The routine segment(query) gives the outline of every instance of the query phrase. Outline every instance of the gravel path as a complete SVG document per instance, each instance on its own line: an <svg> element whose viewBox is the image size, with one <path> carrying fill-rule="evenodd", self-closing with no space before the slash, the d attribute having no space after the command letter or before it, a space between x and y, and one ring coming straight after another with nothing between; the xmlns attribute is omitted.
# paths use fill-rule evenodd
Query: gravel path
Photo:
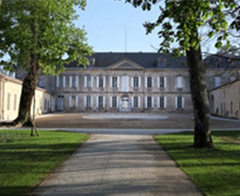
<svg viewBox="0 0 240 196"><path fill-rule="evenodd" d="M86 143L74 154L66 161L47 179L35 190L33 194L39 196L114 196L120 195L133 196L140 195L148 196L152 195L163 196L202 196L202 194L183 172L177 167L174 161L170 159L168 155L156 144L151 136L135 135L106 135L92 135L91 139Z"/></svg>

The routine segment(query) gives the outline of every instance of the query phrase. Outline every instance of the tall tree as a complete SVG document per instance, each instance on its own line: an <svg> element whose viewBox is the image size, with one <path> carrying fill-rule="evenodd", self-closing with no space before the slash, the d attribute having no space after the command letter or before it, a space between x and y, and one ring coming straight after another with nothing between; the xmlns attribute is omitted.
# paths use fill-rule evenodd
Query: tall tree
<svg viewBox="0 0 240 196"><path fill-rule="evenodd" d="M77 59L79 65L86 65L88 62L87 56L91 55L92 51L91 47L88 46L84 29L76 28L73 22L78 17L74 8L75 5L83 9L86 5L86 0L38 0L37 2L33 0L3 0L2 6L0 9L0 57L7 54L10 60L1 60L0 65L3 65L5 69L12 71L18 66L27 72L27 74L23 82L22 92L20 102L18 117L11 124L20 126L27 121L30 115L30 109L37 82L38 74L45 74L56 75L65 70L63 65Z"/></svg>
<svg viewBox="0 0 240 196"><path fill-rule="evenodd" d="M127 0L125 1L131 3L136 7L141 6L143 10L151 10L151 5L160 3L160 14L157 20L152 23L144 23L148 33L151 33L156 27L160 27L158 34L160 39L161 39L159 52L172 53L179 55L182 54L186 55L190 78L190 85L192 97L194 116L194 147L199 148L211 148L213 145L209 123L210 119L208 96L206 86L206 74L201 51L201 44L202 38L199 34L199 29L203 27L208 27L208 37L212 37L214 35L219 35L216 41L215 46L219 49L228 36L227 30L228 28L228 24L223 10L227 8L233 9L235 5L234 0L218 0L220 1L212 0L165 0L160 2L159 0ZM177 44L177 47L173 48L171 44ZM226 45L230 45L228 41Z"/></svg>

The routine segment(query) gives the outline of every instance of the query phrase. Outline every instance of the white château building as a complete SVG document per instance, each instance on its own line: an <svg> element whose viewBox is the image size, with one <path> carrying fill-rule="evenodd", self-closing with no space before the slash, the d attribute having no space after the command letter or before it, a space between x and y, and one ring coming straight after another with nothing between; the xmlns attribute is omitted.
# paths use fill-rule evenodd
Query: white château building
<svg viewBox="0 0 240 196"><path fill-rule="evenodd" d="M39 82L39 86L48 90L52 94L51 105L51 111L78 112L192 112L192 107L189 80L189 75L185 57L172 57L169 55L154 53L111 53L95 53L89 59L91 64L85 68L73 62L66 66L66 70L60 75L56 77L45 76L41 76ZM229 81L234 77L239 76L239 69L225 61L214 58L210 58L206 60L207 78L207 85L208 89L216 87ZM17 77L22 79L24 74L20 69L17 73Z"/></svg>

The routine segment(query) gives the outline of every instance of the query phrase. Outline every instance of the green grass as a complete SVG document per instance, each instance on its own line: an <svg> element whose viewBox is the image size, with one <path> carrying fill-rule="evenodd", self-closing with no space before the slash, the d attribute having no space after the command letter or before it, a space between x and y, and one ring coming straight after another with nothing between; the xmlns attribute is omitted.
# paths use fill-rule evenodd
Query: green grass
<svg viewBox="0 0 240 196"><path fill-rule="evenodd" d="M0 130L0 196L15 196L23 195L29 192L45 178L49 175L51 171L67 158L85 141L89 138L89 135L75 133L55 131L41 131L41 137L30 137L30 131L2 130Z"/></svg>
<svg viewBox="0 0 240 196"><path fill-rule="evenodd" d="M202 191L202 192L208 196L240 196L240 148L239 141L240 131L222 132L213 132L213 138L215 146L215 149L211 150L204 149L200 150L193 149L191 146L193 143L193 133L186 132L182 133L166 135L161 135L155 136L156 140L177 163L181 168L190 178Z"/></svg>

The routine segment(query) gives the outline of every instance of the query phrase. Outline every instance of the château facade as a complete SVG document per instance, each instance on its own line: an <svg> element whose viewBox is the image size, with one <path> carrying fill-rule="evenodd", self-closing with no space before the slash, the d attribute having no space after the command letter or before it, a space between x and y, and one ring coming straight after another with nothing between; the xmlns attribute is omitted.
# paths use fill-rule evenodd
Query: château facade
<svg viewBox="0 0 240 196"><path fill-rule="evenodd" d="M55 77L45 76L41 76L39 82L39 86L45 88L52 94L51 111L72 112L192 112L192 106L190 89L188 68L184 57L172 57L169 55L154 53L95 53L89 59L90 63L86 68L73 62L68 65L63 73ZM239 69L235 67L228 67L224 61L219 64L215 59L213 64L208 58L206 67L207 71L207 89L214 88L230 81L233 77L237 77L239 73ZM17 77L21 77L21 72L17 72Z"/></svg>

